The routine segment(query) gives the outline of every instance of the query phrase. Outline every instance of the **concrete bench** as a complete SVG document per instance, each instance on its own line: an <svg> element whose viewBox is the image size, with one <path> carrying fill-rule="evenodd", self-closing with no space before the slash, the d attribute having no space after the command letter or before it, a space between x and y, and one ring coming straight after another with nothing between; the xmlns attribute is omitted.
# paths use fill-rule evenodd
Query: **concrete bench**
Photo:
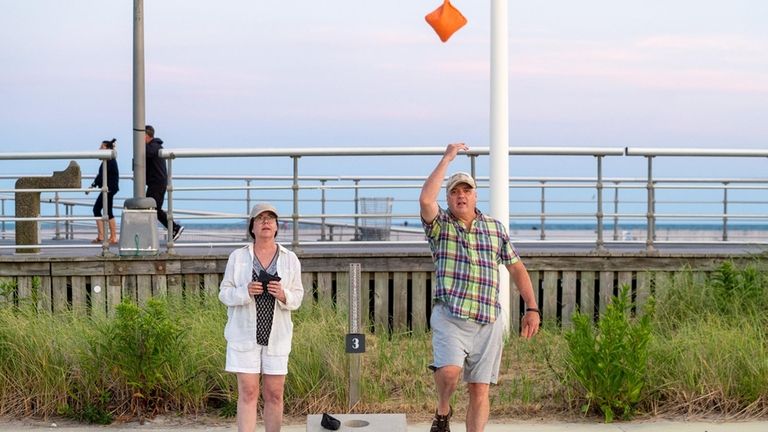
<svg viewBox="0 0 768 432"><path fill-rule="evenodd" d="M20 177L15 184L15 189L52 189L71 188L76 189L81 188L82 183L80 166L74 161L70 161L69 166L63 171L55 171L51 177ZM40 217L40 200L41 192L15 192L15 217ZM34 245L39 244L39 221L15 221L16 245ZM39 248L18 248L16 253L39 253Z"/></svg>

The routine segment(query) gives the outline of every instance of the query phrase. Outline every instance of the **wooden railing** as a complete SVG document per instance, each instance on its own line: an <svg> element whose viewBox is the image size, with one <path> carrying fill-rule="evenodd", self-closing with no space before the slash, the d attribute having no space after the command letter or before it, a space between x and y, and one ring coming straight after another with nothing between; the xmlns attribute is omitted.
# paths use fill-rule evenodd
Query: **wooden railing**
<svg viewBox="0 0 768 432"><path fill-rule="evenodd" d="M141 303L154 296L183 296L188 299L197 298L202 294L216 295L227 260L227 256L165 256L132 258L120 257L36 257L5 257L0 268L0 286L11 287L0 300L4 304L36 301L39 310L57 312L73 310L87 314L108 315L125 297ZM542 253L526 255L525 261L535 287L545 320L555 320L565 326L569 326L572 313L578 308L599 315L621 285L628 284L638 306L682 274L702 280L723 261L735 257L713 255L629 254L613 255ZM306 307L318 303L335 304L341 312L348 308L348 263L361 263L362 324L372 329L390 329L394 331L422 331L428 328L434 276L431 258L428 253L396 254L350 254L346 256L301 255ZM510 295L511 325L516 329L523 306L518 295Z"/></svg>

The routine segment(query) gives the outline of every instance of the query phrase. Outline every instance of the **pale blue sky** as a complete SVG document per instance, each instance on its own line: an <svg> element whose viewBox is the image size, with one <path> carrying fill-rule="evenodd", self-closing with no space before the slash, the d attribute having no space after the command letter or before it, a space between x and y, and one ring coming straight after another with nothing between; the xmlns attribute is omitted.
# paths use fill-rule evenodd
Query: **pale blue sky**
<svg viewBox="0 0 768 432"><path fill-rule="evenodd" d="M490 1L454 1L470 22L444 45L425 22L423 16L440 4L440 0L272 2L246 1L145 0L147 122L154 125L168 148L312 146L444 146L447 142L464 141L473 146L488 146L490 21ZM510 0L510 146L606 146L762 148L768 136L768 3L764 0L522 1ZM118 137L122 172L129 173L132 117L132 0L0 0L0 101L0 151L93 150L103 138Z"/></svg>

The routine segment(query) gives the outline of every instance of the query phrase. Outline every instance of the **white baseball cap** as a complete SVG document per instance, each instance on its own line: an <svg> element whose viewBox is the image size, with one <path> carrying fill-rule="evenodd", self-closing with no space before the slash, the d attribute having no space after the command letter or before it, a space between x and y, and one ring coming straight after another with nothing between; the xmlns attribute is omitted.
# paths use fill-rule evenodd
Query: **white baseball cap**
<svg viewBox="0 0 768 432"><path fill-rule="evenodd" d="M250 212L249 217L248 223L247 232L248 237L253 238L253 233L250 231L252 219L257 217L261 214L265 212L269 212L274 213L275 216L279 218L279 215L276 208L272 204L261 202L263 203L258 203L253 206Z"/></svg>
<svg viewBox="0 0 768 432"><path fill-rule="evenodd" d="M464 183L470 186L471 188L476 189L476 182L469 173L463 172L456 172L450 176L447 182L446 190L449 192L460 183Z"/></svg>

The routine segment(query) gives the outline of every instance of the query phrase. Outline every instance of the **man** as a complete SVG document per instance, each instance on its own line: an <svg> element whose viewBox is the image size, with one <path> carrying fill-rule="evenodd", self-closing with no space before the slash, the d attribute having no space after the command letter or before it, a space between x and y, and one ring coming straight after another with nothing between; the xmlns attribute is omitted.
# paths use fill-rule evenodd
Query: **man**
<svg viewBox="0 0 768 432"><path fill-rule="evenodd" d="M146 158L146 183L147 185L146 196L154 199L156 203L157 217L159 222L168 230L168 221L166 212L162 210L165 195L167 188L167 170L165 161L159 156L159 152L162 148L163 141L159 138L155 138L155 129L151 126L147 124L145 128ZM172 235L174 242L178 239L185 228L174 221Z"/></svg>
<svg viewBox="0 0 768 432"><path fill-rule="evenodd" d="M476 208L477 196L475 180L467 173L457 172L450 177L446 186L448 211L439 207L437 199L448 167L460 151L468 151L468 146L463 143L449 144L442 158L424 184L420 196L420 210L423 224L436 266L437 279L430 322L433 335L433 362L430 367L434 372L438 404L430 432L449 432L452 410L449 401L457 386L460 372L464 370L463 377L468 386L469 398L466 420L466 431L471 432L483 431L489 416L489 384L497 382L501 359L504 329L499 315L501 308L499 301L499 263L506 266L527 307L522 323L521 336L529 339L537 333L540 323L540 314L527 270L510 241L504 224L482 213Z"/></svg>

